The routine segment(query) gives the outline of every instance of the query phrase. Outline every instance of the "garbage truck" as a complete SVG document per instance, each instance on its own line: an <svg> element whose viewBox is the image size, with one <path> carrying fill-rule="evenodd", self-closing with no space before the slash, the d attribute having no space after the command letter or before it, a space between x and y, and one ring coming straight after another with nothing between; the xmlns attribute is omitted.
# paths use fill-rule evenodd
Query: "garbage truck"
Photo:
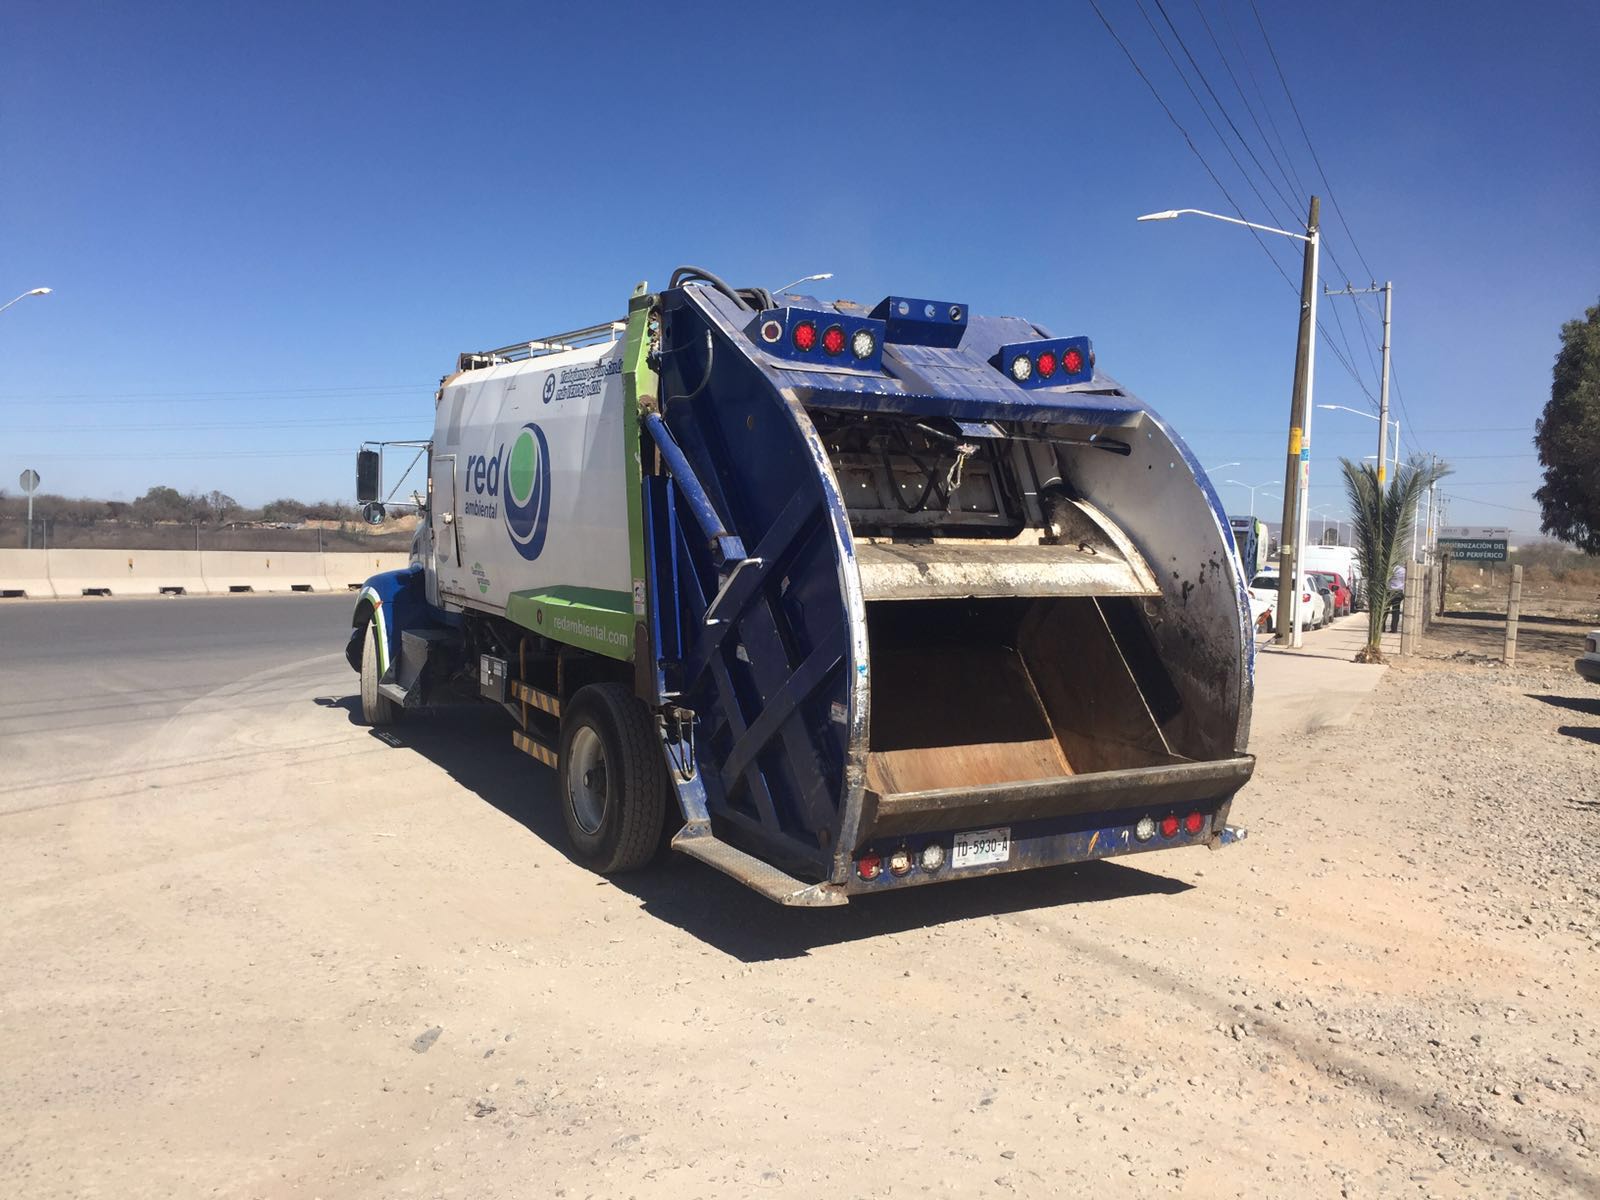
<svg viewBox="0 0 1600 1200"><path fill-rule="evenodd" d="M623 319L461 356L439 387L413 562L369 579L358 593L346 657L360 676L360 716L377 727L443 703L484 703L535 772L551 767L572 858L604 875L642 868L669 849L697 858L783 905L820 906L913 886L1179 847L1224 846L1244 835L1227 821L1234 794L1248 781L1253 658L1248 602L1223 507L1195 457L1155 411L1107 374L1087 336L1059 337L1024 318L974 315L963 302L890 295L873 306L733 286L702 268L682 267L663 291L636 286ZM358 496L380 520L381 445L358 451Z"/></svg>

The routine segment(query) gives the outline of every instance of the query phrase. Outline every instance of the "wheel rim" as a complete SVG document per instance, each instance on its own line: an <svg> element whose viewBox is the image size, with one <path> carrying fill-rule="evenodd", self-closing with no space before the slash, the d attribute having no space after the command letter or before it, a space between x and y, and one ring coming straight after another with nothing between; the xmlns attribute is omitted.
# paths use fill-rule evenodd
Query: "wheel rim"
<svg viewBox="0 0 1600 1200"><path fill-rule="evenodd" d="M604 820L607 800L607 774L604 747L598 732L584 725L575 732L568 751L567 789L569 806L577 824L584 833L592 835L598 832Z"/></svg>

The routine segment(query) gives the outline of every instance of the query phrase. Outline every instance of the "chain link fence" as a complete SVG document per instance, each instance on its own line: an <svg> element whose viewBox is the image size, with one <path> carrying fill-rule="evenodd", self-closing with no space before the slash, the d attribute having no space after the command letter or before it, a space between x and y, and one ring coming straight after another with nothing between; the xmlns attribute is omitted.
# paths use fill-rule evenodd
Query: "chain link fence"
<svg viewBox="0 0 1600 1200"><path fill-rule="evenodd" d="M84 549L345 552L407 552L417 521L409 517L374 528L354 523L327 522L289 527L163 523L148 524L118 521L77 522L35 516L30 533L27 519L0 518L0 548Z"/></svg>

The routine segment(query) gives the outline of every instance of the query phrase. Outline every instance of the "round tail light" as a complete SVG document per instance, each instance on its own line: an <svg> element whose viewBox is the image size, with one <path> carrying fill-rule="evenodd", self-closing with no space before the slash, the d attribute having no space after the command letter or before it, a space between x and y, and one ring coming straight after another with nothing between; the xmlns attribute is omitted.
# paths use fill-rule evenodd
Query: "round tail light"
<svg viewBox="0 0 1600 1200"><path fill-rule="evenodd" d="M1135 827L1135 836L1140 842L1150 841L1156 834L1156 822L1151 816L1145 816L1140 818Z"/></svg>
<svg viewBox="0 0 1600 1200"><path fill-rule="evenodd" d="M833 324L822 333L822 343L824 352L830 356L836 357L844 351L846 343L846 337L841 327Z"/></svg>
<svg viewBox="0 0 1600 1200"><path fill-rule="evenodd" d="M1062 366L1067 374L1076 374L1082 371L1084 364L1083 353L1077 348L1069 348L1062 354Z"/></svg>
<svg viewBox="0 0 1600 1200"><path fill-rule="evenodd" d="M1161 819L1160 828L1162 836L1166 838L1176 837L1180 827L1179 818L1175 815L1170 815Z"/></svg>
<svg viewBox="0 0 1600 1200"><path fill-rule="evenodd" d="M815 348L818 338L818 332L815 323L810 321L803 321L796 324L793 328L791 337L795 348L803 352L809 352Z"/></svg>
<svg viewBox="0 0 1600 1200"><path fill-rule="evenodd" d="M856 359L863 360L871 357L877 349L876 338L870 330L860 329L855 332L851 339L851 347L852 353Z"/></svg>
<svg viewBox="0 0 1600 1200"><path fill-rule="evenodd" d="M888 860L888 868L891 874L897 877L903 877L911 871L913 861L910 851L904 847L900 847L892 852Z"/></svg>
<svg viewBox="0 0 1600 1200"><path fill-rule="evenodd" d="M1014 380L1020 383L1025 382L1032 377L1034 365L1032 360L1027 354L1020 354L1010 363L1010 373Z"/></svg>
<svg viewBox="0 0 1600 1200"><path fill-rule="evenodd" d="M1051 351L1043 351L1038 355L1037 362L1038 373L1043 378L1050 378L1055 374L1057 367L1057 359L1055 353Z"/></svg>
<svg viewBox="0 0 1600 1200"><path fill-rule="evenodd" d="M922 849L920 857L921 866L924 871L933 872L941 869L945 861L945 851L940 843L930 843Z"/></svg>
<svg viewBox="0 0 1600 1200"><path fill-rule="evenodd" d="M858 859L857 866L858 873L861 879L870 881L879 877L882 872L882 861L881 856L874 854L867 854Z"/></svg>
<svg viewBox="0 0 1600 1200"><path fill-rule="evenodd" d="M1205 818L1199 811L1189 813L1185 819L1184 826L1188 834L1197 836L1202 830L1205 823Z"/></svg>

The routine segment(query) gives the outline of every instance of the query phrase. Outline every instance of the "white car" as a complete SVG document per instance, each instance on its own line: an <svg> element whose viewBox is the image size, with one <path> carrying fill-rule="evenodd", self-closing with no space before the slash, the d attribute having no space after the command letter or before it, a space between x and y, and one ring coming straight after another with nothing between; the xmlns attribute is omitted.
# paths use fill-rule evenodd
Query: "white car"
<svg viewBox="0 0 1600 1200"><path fill-rule="evenodd" d="M1319 590L1313 587L1309 579L1302 573L1300 577L1301 603L1299 621L1301 631L1320 628L1327 622L1329 616L1325 601ZM1275 632L1278 626L1277 605L1280 576L1275 572L1262 572L1252 580L1249 590L1253 598L1266 602L1269 606L1270 628Z"/></svg>
<svg viewBox="0 0 1600 1200"><path fill-rule="evenodd" d="M1585 638L1584 645L1585 653L1575 661L1575 667L1580 676L1592 682L1600 683L1600 630L1590 632Z"/></svg>

